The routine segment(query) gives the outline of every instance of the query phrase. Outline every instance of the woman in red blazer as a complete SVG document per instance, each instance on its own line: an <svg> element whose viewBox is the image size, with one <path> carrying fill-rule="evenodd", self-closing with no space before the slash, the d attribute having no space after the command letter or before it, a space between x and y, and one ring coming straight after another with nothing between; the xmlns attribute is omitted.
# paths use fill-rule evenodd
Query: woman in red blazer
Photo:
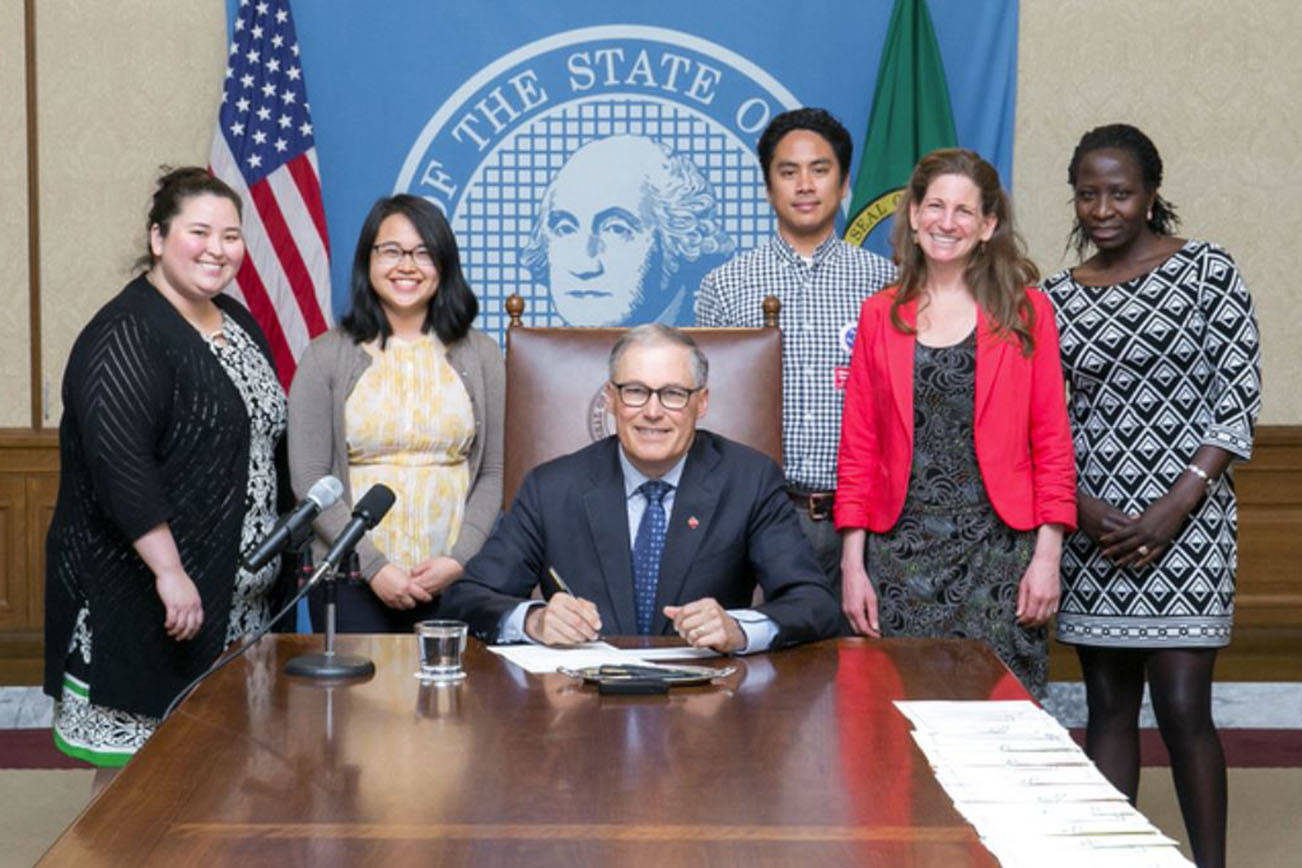
<svg viewBox="0 0 1302 868"><path fill-rule="evenodd" d="M1074 462L1053 311L1045 297L1028 285L1039 277L1013 230L1009 205L993 167L971 151L947 148L920 160L894 218L893 244L901 283L865 301L858 325L843 415L834 519L843 536L843 608L854 629L861 634L981 638L990 644L1032 693L1043 696L1047 678L1047 621L1055 613L1059 594L1059 560L1063 531L1076 525Z"/></svg>

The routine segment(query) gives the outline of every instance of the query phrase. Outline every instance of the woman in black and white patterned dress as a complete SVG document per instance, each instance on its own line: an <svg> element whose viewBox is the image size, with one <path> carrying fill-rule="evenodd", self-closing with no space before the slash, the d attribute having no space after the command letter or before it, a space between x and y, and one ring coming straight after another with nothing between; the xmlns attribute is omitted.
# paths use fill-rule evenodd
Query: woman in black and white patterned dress
<svg viewBox="0 0 1302 868"><path fill-rule="evenodd" d="M47 543L45 691L55 699L54 736L60 750L104 768L122 766L154 731L163 710L180 689L209 666L229 642L269 621L279 570L278 559L254 574L237 565L238 556L271 528L277 516L287 403L261 333L246 309L221 293L237 271L244 255L239 196L201 168L171 171L160 180L149 217L149 268L97 313L75 341L64 378L60 491Z"/></svg>
<svg viewBox="0 0 1302 868"><path fill-rule="evenodd" d="M1086 750L1108 778L1134 801L1139 775L1138 717L1146 676L1157 718L1172 761L1172 771L1197 864L1224 864L1226 802L1224 757L1211 717L1211 687L1216 650L1230 641L1236 566L1236 505L1229 463L1250 458L1254 425L1260 405L1260 355L1253 303L1230 255L1214 244L1172 237L1176 219L1171 205L1159 195L1163 164L1153 143L1135 127L1119 124L1092 129L1078 144L1069 168L1077 218L1072 237L1082 255L1091 244L1096 252L1074 269L1051 276L1043 286L1056 308L1064 369L1072 391L1069 407L1077 459L1079 530L1064 547L1058 638L1077 647L1090 705Z"/></svg>

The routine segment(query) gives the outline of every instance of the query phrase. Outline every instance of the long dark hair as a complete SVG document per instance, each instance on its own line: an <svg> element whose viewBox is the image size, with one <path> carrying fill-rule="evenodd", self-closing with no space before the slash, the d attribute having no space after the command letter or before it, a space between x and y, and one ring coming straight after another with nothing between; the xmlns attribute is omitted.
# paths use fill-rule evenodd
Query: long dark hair
<svg viewBox="0 0 1302 868"><path fill-rule="evenodd" d="M901 306L919 297L927 279L926 259L915 239L910 222L910 206L921 203L931 182L938 176L950 174L968 177L980 190L982 215L996 217L996 227L990 239L978 245L969 257L964 276L978 304L992 322L995 333L1016 335L1027 357L1033 350L1034 312L1026 292L1026 286L1039 280L1039 271L1026 254L1024 244L1015 231L1011 205L993 166L974 152L966 149L939 149L923 157L916 166L895 212L891 238L894 260L899 268L899 290L891 308L891 323L902 332L913 331L898 314Z"/></svg>
<svg viewBox="0 0 1302 868"><path fill-rule="evenodd" d="M149 243L149 233L153 226L157 225L163 238L167 236L173 219L179 214L186 200L199 195L213 195L227 199L233 203L238 216L242 219L242 199L228 184L213 176L206 168L191 166L174 168L162 165L147 217L145 252L134 262L134 269L148 269L156 260Z"/></svg>
<svg viewBox="0 0 1302 868"><path fill-rule="evenodd" d="M438 288L429 302L422 330L423 334L432 332L446 345L464 337L478 312L479 302L463 276L456 239L441 211L427 200L406 193L378 199L365 219L358 237L351 274L351 310L340 322L340 327L359 344L378 338L382 349L393 332L370 279L370 262L373 248L381 223L392 214L402 215L412 223L426 248L432 254L437 272Z"/></svg>
<svg viewBox="0 0 1302 868"><path fill-rule="evenodd" d="M1068 170L1069 185L1075 190L1080 165L1084 157L1093 151L1110 148L1125 151L1133 158L1140 171L1145 191L1155 195L1147 225L1154 234L1169 236L1173 234L1180 221L1173 204L1157 193L1163 180L1163 162L1155 145L1148 136L1136 127L1121 122L1094 128L1083 135L1073 153ZM1073 249L1082 260L1091 243L1080 222L1077 218L1068 237L1067 248Z"/></svg>

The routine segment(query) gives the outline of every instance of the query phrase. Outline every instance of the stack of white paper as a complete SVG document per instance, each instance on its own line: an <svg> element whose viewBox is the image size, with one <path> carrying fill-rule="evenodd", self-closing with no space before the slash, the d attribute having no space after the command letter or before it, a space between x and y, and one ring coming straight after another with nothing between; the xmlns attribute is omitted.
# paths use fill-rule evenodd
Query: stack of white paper
<svg viewBox="0 0 1302 868"><path fill-rule="evenodd" d="M1042 868L1047 860L1057 868L1090 868L1102 864L1132 868L1187 868L1191 864L1182 856L1173 840L1163 835L1108 782L1055 719L1029 701L899 701L894 704L914 725L912 736L960 814L974 826L983 843L1005 868Z"/></svg>
<svg viewBox="0 0 1302 868"><path fill-rule="evenodd" d="M656 648L619 649L601 640L572 646L549 646L524 644L489 646L488 650L503 657L531 673L554 673L560 668L578 670L586 667L606 665L625 665L669 660L719 656L717 652L707 649L697 649L686 646L664 646Z"/></svg>
<svg viewBox="0 0 1302 868"><path fill-rule="evenodd" d="M554 673L560 668L575 670L593 666L629 664L638 662L635 658L605 642L598 641L571 646L559 647L525 644L489 646L488 650L503 657L531 673Z"/></svg>

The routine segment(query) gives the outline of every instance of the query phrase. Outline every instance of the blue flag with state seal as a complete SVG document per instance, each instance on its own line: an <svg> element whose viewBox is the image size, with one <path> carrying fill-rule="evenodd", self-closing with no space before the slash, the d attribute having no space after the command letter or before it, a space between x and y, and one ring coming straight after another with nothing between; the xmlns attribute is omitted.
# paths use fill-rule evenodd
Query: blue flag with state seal
<svg viewBox="0 0 1302 868"><path fill-rule="evenodd" d="M457 237L467 278L482 302L478 327L501 338L507 325L506 298L516 293L525 300L524 322L539 325L623 325L651 321L690 324L695 290L708 269L767 240L776 229L754 147L761 130L775 114L801 105L825 106L856 136L856 176L893 4L892 0L850 4L825 0L780 4L723 0L632 5L586 0L548 4L506 1L477 4L399 0L366 5L339 1L296 5L301 64L312 81L312 111L329 233L347 251L374 199L400 191L425 196L444 210ZM1017 0L928 0L960 145L978 151L994 163L1007 183L1011 173L1018 17ZM332 264L335 312L347 310L350 261L338 255Z"/></svg>

